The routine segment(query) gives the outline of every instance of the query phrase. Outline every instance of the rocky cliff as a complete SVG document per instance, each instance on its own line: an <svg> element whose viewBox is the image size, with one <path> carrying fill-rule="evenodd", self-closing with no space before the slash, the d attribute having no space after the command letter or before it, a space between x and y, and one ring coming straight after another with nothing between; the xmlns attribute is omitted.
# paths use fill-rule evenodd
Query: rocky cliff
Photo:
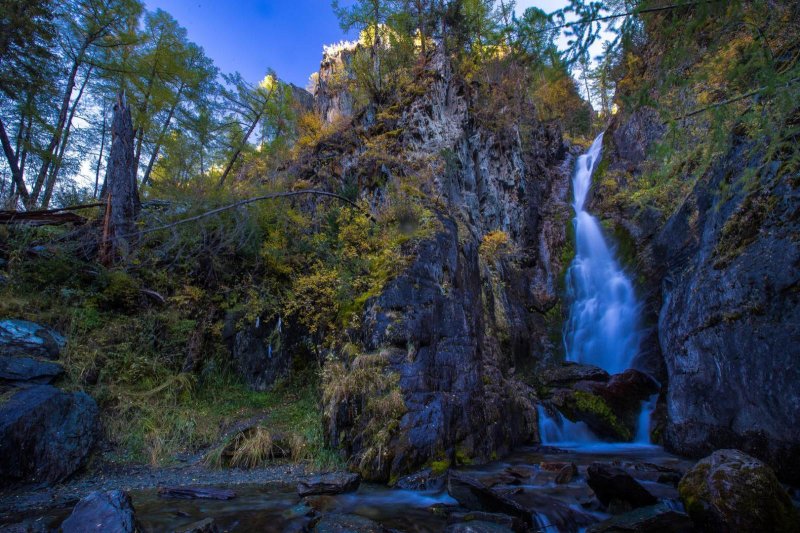
<svg viewBox="0 0 800 533"><path fill-rule="evenodd" d="M505 131L493 131L480 125L473 114L474 94L453 76L443 54L433 56L419 82L424 88L404 109L396 126L401 133L397 149L409 166L430 169L429 194L437 199L440 231L417 246L411 265L367 305L360 335L365 351L383 354L387 362L385 372L396 373L405 408L388 447L375 459L363 434L368 421L362 414L368 399L348 400L326 409L329 438L372 478L391 479L433 462L450 463L490 460L516 446L538 441L534 390L521 379L522 370L556 354L552 334L559 279L569 211L567 199L571 160L557 127L538 123L532 115L522 116ZM325 117L345 115L351 111L347 104L332 108L332 102L350 102L344 97L318 92L318 104ZM358 150L343 157L346 166L357 169L364 154ZM381 189L361 192L369 202L380 201ZM483 244L492 232L501 241L495 249ZM330 79L325 66L342 64L328 58L319 79Z"/></svg>

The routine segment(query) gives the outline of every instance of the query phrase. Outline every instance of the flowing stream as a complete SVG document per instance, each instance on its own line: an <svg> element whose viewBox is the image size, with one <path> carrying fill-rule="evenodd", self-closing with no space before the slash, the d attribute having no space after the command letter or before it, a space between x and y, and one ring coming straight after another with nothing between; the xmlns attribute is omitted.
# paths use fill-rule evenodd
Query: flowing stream
<svg viewBox="0 0 800 533"><path fill-rule="evenodd" d="M640 304L636 297L632 283L620 266L603 234L600 224L584 207L592 181L592 176L601 158L603 138L602 132L594 141L588 151L576 160L573 182L573 197L575 240L575 257L567 273L567 299L571 304L564 334L567 361L598 366L613 375L630 368L639 346L640 338ZM543 408L539 408L540 430L543 443L562 446L587 447L610 446L598 439L583 422L575 423L564 418L557 412L549 413ZM649 445L649 418L655 403L654 399L643 404L634 445Z"/></svg>

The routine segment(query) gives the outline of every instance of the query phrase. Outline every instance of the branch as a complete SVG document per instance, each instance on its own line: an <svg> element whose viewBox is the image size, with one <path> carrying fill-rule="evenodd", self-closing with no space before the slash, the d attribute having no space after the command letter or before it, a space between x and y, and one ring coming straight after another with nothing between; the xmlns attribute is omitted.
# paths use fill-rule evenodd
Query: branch
<svg viewBox="0 0 800 533"><path fill-rule="evenodd" d="M219 213L249 204L264 200L289 197L303 195L314 195L334 198L342 201L363 212L374 222L376 221L372 214L365 210L354 202L343 196L337 194L318 190L309 189L305 190L273 193L261 196L246 199L202 213L194 216L179 220L175 222L152 228L148 228L134 234L118 236L124 238L150 233L172 228L176 226L203 219Z"/></svg>
<svg viewBox="0 0 800 533"><path fill-rule="evenodd" d="M751 91L704 107L671 119L672 121L676 121L691 117L712 109L727 105L755 95L764 91L770 88L769 86L764 86ZM778 86L778 88L787 88L792 84L800 80L800 77L789 80L784 84ZM667 124L668 121L662 124Z"/></svg>
<svg viewBox="0 0 800 533"><path fill-rule="evenodd" d="M723 0L701 0L680 4L673 4L665 6L641 9L635 9L627 12L588 19L574 21L565 23L561 25L548 27L542 30L538 30L534 33L543 33L568 27L596 22L600 22L633 15L638 15L664 11L703 4L716 3Z"/></svg>

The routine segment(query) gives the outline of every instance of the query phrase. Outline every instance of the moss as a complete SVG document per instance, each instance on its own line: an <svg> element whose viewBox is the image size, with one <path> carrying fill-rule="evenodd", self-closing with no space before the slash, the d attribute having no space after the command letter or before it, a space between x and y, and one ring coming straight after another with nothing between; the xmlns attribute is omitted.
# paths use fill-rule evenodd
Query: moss
<svg viewBox="0 0 800 533"><path fill-rule="evenodd" d="M455 461L456 465L462 466L472 465L473 461L469 454L468 450L462 447L457 447L455 453Z"/></svg>
<svg viewBox="0 0 800 533"><path fill-rule="evenodd" d="M624 425L608 405L601 397L582 391L574 391L571 397L574 410L579 413L586 413L599 419L616 433L622 440L629 441L633 438L631 430Z"/></svg>
<svg viewBox="0 0 800 533"><path fill-rule="evenodd" d="M450 468L451 464L449 459L442 459L438 460L430 462L430 467L433 474L437 476L444 474Z"/></svg>

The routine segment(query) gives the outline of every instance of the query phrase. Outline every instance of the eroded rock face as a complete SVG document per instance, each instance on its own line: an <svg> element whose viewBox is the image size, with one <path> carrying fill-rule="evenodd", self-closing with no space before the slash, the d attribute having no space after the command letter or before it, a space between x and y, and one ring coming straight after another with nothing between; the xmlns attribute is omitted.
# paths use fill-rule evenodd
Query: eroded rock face
<svg viewBox="0 0 800 533"><path fill-rule="evenodd" d="M232 313L226 317L225 327L223 335L230 350L235 367L238 373L251 389L261 391L269 389L276 381L287 373L291 362L291 354L286 345L286 337L283 331L283 324L281 318L269 322L258 320L254 322L241 324L243 320L240 314Z"/></svg>
<svg viewBox="0 0 800 533"><path fill-rule="evenodd" d="M800 353L800 242L797 238L800 217L800 190L785 177L777 177L775 164L762 173L760 191L749 194L736 180L749 165L759 162L747 160L748 146L739 145L704 178L655 241L656 254L665 266L662 306L659 323L661 345L669 376L665 444L673 451L699 457L721 447L736 447L771 463L785 480L800 483L800 367L797 363ZM727 183L734 183L725 198L719 198L716 191Z"/></svg>
<svg viewBox="0 0 800 533"><path fill-rule="evenodd" d="M96 439L98 408L93 399L84 393L67 393L48 385L36 385L21 390L0 406L0 483L5 484L17 482L55 482L63 480L82 467L92 450Z"/></svg>
<svg viewBox="0 0 800 533"><path fill-rule="evenodd" d="M361 480L359 474L349 473L331 473L302 479L298 482L297 489L298 495L302 497L314 495L335 494L340 494L357 490Z"/></svg>
<svg viewBox="0 0 800 533"><path fill-rule="evenodd" d="M64 373L63 367L59 364L47 361L42 361L28 357L0 356L0 388L4 386L18 386L26 384L49 384Z"/></svg>
<svg viewBox="0 0 800 533"><path fill-rule="evenodd" d="M533 390L518 377L517 369L552 356L559 349L552 339L550 312L557 302L557 289L570 210L567 199L571 166L558 128L537 123L532 113L502 131L489 131L475 120L467 90L452 77L446 54L434 53L428 62L425 92L405 107L399 122L404 155L417 165L433 159L443 164L433 167L432 194L441 200L440 229L434 236L416 245L413 262L398 278L390 282L379 296L367 302L360 335L365 352L388 354L387 373L397 374L405 410L390 443L365 464L362 459L368 446L360 437L368 421L361 417L360 399L326 407L326 431L329 442L339 447L368 478L392 480L437 461L457 462L457 456L474 461L487 461L518 446L539 440ZM494 257L483 257L479 251L483 237L494 230L506 233L511 251ZM358 153L341 157L343 168L357 168Z"/></svg>
<svg viewBox="0 0 800 533"><path fill-rule="evenodd" d="M129 495L122 491L116 490L105 492L95 492L79 501L72 513L61 525L62 533L83 533L96 531L106 533L133 533L140 530L135 519L135 512Z"/></svg>
<svg viewBox="0 0 800 533"><path fill-rule="evenodd" d="M23 320L6 319L0 321L0 355L12 356L16 355L56 359L65 345L65 338L53 330L35 323Z"/></svg>
<svg viewBox="0 0 800 533"><path fill-rule="evenodd" d="M760 461L737 450L719 450L701 461L685 474L679 485L680 495L692 520L705 531L759 531L792 532L800 530L800 519L788 495L771 469Z"/></svg>

